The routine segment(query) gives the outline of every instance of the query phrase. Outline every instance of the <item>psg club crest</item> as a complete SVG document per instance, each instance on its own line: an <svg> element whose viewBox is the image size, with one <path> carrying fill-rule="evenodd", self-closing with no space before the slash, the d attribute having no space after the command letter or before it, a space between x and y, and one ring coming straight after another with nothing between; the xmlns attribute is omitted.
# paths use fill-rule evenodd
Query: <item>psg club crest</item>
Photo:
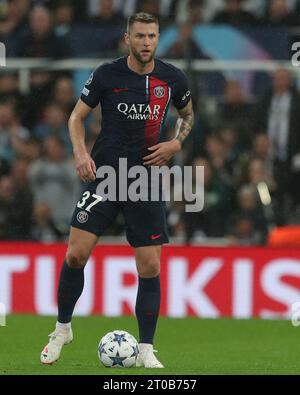
<svg viewBox="0 0 300 395"><path fill-rule="evenodd" d="M84 211L80 211L79 213L78 211L77 217L77 221L80 223L86 223L88 220L88 213Z"/></svg>
<svg viewBox="0 0 300 395"><path fill-rule="evenodd" d="M161 98L164 97L165 93L165 88L162 86L158 86L154 88L154 94L157 98Z"/></svg>

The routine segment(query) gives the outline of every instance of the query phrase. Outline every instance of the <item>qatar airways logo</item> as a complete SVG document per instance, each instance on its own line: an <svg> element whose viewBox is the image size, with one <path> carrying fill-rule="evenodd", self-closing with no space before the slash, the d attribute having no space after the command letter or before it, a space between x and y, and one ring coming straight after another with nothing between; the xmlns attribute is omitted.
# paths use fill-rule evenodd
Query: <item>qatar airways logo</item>
<svg viewBox="0 0 300 395"><path fill-rule="evenodd" d="M160 105L156 105L152 106L149 104L135 104L129 105L126 103L119 103L117 107L119 112L123 113L127 118L127 119L138 120L148 120L155 121L159 119L160 115L161 106Z"/></svg>

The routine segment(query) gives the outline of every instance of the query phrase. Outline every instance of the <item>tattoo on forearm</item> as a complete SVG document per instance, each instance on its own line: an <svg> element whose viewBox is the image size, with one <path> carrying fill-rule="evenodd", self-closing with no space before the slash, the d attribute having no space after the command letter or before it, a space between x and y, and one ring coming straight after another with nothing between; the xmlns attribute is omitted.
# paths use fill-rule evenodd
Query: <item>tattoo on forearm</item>
<svg viewBox="0 0 300 395"><path fill-rule="evenodd" d="M178 118L182 121L181 122L177 122L175 132L175 138L182 144L183 142L189 134L193 126L194 121L194 117L193 112L191 108L188 108L185 114L180 112L181 118Z"/></svg>

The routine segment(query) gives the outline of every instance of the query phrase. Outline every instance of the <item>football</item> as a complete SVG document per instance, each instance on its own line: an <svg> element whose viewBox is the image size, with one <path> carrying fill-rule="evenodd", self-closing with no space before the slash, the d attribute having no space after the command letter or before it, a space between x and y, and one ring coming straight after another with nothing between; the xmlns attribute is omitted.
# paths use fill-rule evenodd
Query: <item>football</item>
<svg viewBox="0 0 300 395"><path fill-rule="evenodd" d="M105 367L117 367L128 368L134 366L135 364L138 353L138 343L134 336L127 332L122 330L115 330L108 333L102 337L99 343L98 348L98 356L100 360Z"/></svg>

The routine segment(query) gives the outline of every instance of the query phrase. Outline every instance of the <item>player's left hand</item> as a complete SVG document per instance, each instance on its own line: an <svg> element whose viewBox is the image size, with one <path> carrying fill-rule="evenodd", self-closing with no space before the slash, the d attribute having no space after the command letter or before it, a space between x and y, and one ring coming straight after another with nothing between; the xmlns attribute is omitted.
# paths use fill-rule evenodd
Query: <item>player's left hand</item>
<svg viewBox="0 0 300 395"><path fill-rule="evenodd" d="M143 160L143 164L147 166L160 166L165 164L170 160L172 156L181 150L181 144L177 139L173 139L173 140L161 143L158 144L148 148L148 150L154 152L149 155L144 157Z"/></svg>

